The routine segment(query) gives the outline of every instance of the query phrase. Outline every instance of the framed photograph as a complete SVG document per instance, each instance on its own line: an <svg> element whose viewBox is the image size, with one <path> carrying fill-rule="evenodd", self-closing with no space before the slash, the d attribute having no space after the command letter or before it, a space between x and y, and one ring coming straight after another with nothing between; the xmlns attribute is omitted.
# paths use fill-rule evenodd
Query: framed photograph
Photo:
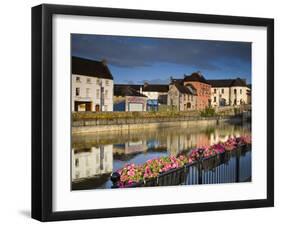
<svg viewBox="0 0 281 226"><path fill-rule="evenodd" d="M41 221L47 221L187 212L265 207L274 206L274 19L152 11L43 4L32 8L32 217Z"/></svg>

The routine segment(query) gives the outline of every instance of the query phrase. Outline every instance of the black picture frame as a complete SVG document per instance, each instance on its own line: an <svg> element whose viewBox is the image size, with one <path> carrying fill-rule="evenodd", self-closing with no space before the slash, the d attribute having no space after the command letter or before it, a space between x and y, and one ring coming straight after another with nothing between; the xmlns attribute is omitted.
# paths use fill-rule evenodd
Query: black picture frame
<svg viewBox="0 0 281 226"><path fill-rule="evenodd" d="M32 8L32 218L42 221L71 220L76 219L118 217L139 215L162 214L186 212L235 209L265 207L269 207L274 206L274 19L245 17L195 14L170 12L136 10L126 9L57 5L43 4ZM168 205L122 208L101 209L95 210L78 210L58 212L53 212L52 207L53 198L52 191L52 100L53 96L52 91L52 19L55 14L107 17L116 18L141 19L154 20L190 22L235 25L260 26L267 28L267 151L267 198L256 200L219 202L188 204L174 204Z"/></svg>

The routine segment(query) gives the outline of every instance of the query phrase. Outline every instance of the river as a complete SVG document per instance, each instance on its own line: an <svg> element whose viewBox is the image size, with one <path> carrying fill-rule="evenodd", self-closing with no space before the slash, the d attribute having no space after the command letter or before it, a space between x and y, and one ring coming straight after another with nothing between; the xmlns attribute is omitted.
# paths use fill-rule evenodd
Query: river
<svg viewBox="0 0 281 226"><path fill-rule="evenodd" d="M209 145L226 140L231 136L238 136L251 134L250 124L236 124L222 123L218 125L198 124L194 126L175 126L163 128L144 129L106 132L102 132L90 134L76 135L72 136L72 190L110 188L112 184L110 180L110 174L123 166L127 163L141 164L150 159L168 155L175 155L184 150L189 150L194 147Z"/></svg>

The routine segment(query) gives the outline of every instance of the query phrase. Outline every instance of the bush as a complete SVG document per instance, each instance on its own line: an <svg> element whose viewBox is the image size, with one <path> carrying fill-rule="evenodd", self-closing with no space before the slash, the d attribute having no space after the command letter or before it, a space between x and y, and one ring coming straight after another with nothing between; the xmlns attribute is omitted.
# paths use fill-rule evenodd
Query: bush
<svg viewBox="0 0 281 226"><path fill-rule="evenodd" d="M214 108L210 107L205 108L202 112L201 110L200 114L203 118L204 117L209 117L216 116L216 112Z"/></svg>
<svg viewBox="0 0 281 226"><path fill-rule="evenodd" d="M181 111L183 112L172 110L174 111L162 111L142 112L72 112L72 119L73 121L86 120L100 120L100 119L104 120L125 119L132 119L139 118L137 119L162 118L180 117L187 116L199 116L199 112L197 111Z"/></svg>

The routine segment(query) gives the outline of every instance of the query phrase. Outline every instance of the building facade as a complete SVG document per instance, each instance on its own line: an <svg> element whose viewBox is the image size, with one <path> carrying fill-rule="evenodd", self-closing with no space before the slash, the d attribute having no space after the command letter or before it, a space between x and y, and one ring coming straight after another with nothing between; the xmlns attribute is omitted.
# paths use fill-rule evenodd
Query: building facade
<svg viewBox="0 0 281 226"><path fill-rule="evenodd" d="M239 78L234 79L214 80L208 80L212 87L211 90L211 104L213 107L228 106L236 106L244 104L248 104L249 100L248 93L249 95L249 89L246 84L246 81L240 78Z"/></svg>
<svg viewBox="0 0 281 226"><path fill-rule="evenodd" d="M113 111L113 77L105 61L95 61L76 57L72 57L72 111L93 111L97 112L100 111Z"/></svg>
<svg viewBox="0 0 281 226"><path fill-rule="evenodd" d="M145 81L144 85L140 86L140 93L145 94L143 95L147 96L147 110L149 111L153 110L156 111L158 110L160 105L167 105L167 101L169 88L169 85L157 84L149 84L146 82Z"/></svg>
<svg viewBox="0 0 281 226"><path fill-rule="evenodd" d="M147 109L147 96L144 95L133 88L129 85L115 85L114 88L114 111L133 111L131 112L138 111L146 111Z"/></svg>
<svg viewBox="0 0 281 226"><path fill-rule="evenodd" d="M179 111L196 110L197 97L197 93L195 88L191 85L189 84L183 85L183 83L179 81L173 80L169 86L168 96L167 100L167 104L173 108L178 110Z"/></svg>
<svg viewBox="0 0 281 226"><path fill-rule="evenodd" d="M197 93L197 98L196 109L199 110L205 109L207 107L211 106L211 86L200 72L195 72L197 73L193 73L190 75L185 75L183 81L184 85L188 85L189 84L193 86L196 89Z"/></svg>

